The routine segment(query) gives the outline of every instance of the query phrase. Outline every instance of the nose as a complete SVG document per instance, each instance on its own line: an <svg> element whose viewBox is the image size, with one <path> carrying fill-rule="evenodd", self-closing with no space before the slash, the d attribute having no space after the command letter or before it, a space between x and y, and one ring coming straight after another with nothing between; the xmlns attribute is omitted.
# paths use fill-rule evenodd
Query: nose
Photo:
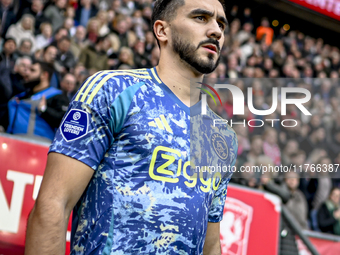
<svg viewBox="0 0 340 255"><path fill-rule="evenodd" d="M215 20L214 19L211 23L211 25L208 31L208 37L211 38L218 40L220 40L222 36L222 32L220 27L217 21Z"/></svg>

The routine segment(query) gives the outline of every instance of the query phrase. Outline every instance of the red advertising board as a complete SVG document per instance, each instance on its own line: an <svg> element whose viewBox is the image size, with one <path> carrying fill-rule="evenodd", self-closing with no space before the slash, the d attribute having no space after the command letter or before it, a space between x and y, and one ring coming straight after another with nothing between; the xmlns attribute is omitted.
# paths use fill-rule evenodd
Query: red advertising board
<svg viewBox="0 0 340 255"><path fill-rule="evenodd" d="M259 254L274 255L278 254L281 203L280 199L276 196L266 193L232 185L228 186L228 193L224 211L224 217L221 223L221 242L222 254L227 255L257 255Z"/></svg>
<svg viewBox="0 0 340 255"><path fill-rule="evenodd" d="M297 4L317 12L335 19L340 20L340 0L287 0L289 1Z"/></svg>
<svg viewBox="0 0 340 255"><path fill-rule="evenodd" d="M26 224L28 216L33 206L39 190L46 163L48 148L47 144L36 144L19 140L4 136L0 136L0 254L4 255L23 254L25 241ZM70 223L69 228L70 231Z"/></svg>
<svg viewBox="0 0 340 255"><path fill-rule="evenodd" d="M340 254L340 244L339 242L335 242L318 238L311 237L309 238L315 247L316 247L320 254L325 255L329 255Z"/></svg>

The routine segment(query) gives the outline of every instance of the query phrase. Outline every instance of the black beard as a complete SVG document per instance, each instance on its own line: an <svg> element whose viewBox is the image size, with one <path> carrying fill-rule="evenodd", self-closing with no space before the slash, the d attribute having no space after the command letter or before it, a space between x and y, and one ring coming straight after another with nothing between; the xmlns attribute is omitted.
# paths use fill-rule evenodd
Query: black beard
<svg viewBox="0 0 340 255"><path fill-rule="evenodd" d="M215 63L214 58L214 54L208 54L208 59L207 61L199 59L195 54L201 45L208 43L214 44L220 53L220 48L218 43L216 40L210 39L199 43L198 48L189 42L184 42L178 35L178 33L172 30L173 45L173 49L175 53L177 53L182 60L192 67L198 72L204 74L208 74L214 71L217 67L220 61L220 55Z"/></svg>
<svg viewBox="0 0 340 255"><path fill-rule="evenodd" d="M36 79L28 81L25 83L24 84L25 88L31 90L36 86L40 84L41 81L40 78L38 79Z"/></svg>

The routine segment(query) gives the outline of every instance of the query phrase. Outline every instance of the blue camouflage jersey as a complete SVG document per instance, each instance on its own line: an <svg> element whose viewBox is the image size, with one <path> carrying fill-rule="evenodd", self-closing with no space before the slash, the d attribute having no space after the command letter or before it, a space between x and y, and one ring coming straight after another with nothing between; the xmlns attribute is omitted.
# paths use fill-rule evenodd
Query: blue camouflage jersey
<svg viewBox="0 0 340 255"><path fill-rule="evenodd" d="M231 176L231 171L215 171L235 164L237 152L237 141L235 133L227 124L213 126L213 119L220 118L208 108L207 115L201 116L201 103L189 107L182 103L160 79L157 74L156 68L124 71L101 71L87 79L74 98L50 148L50 152L55 152L63 154L83 162L94 170L94 174L88 186L73 211L73 224L71 236L71 254L202 254L208 222L220 222L222 218L228 183Z"/></svg>

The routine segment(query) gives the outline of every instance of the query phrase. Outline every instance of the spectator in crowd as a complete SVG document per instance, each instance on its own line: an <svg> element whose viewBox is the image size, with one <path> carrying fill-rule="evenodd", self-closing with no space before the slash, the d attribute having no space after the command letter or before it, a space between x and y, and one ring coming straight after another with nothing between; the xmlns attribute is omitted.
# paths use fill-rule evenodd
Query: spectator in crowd
<svg viewBox="0 0 340 255"><path fill-rule="evenodd" d="M334 90L336 89L332 86L332 85L330 80L326 79L325 78L322 82L322 83L318 92L319 93L316 93L315 97L319 97L322 98L326 105L330 104L331 98L335 96Z"/></svg>
<svg viewBox="0 0 340 255"><path fill-rule="evenodd" d="M53 46L54 45L50 45L46 47L45 46L42 58L42 61L49 64L54 65L54 64L58 51L57 47Z"/></svg>
<svg viewBox="0 0 340 255"><path fill-rule="evenodd" d="M74 20L75 20L75 7L69 3L66 8L65 14L65 18L70 18ZM79 24L75 22L75 26L79 26ZM75 6L77 5L75 4L77 3L73 2Z"/></svg>
<svg viewBox="0 0 340 255"><path fill-rule="evenodd" d="M24 56L17 59L12 73L10 75L10 82L12 90L12 94L11 97L12 97L20 93L25 91L25 84L28 80L30 75L30 71L32 63L32 59L28 56Z"/></svg>
<svg viewBox="0 0 340 255"><path fill-rule="evenodd" d="M81 86L85 80L89 77L89 73L87 69L81 64L78 63L74 70L74 74L76 79L76 87L75 91L77 91Z"/></svg>
<svg viewBox="0 0 340 255"><path fill-rule="evenodd" d="M42 61L51 65L54 67L56 64L56 62L55 62L58 52L58 51L57 47L56 47L51 44L51 45L48 46L44 48L43 54L41 59ZM60 76L58 70L57 72L57 68L54 68L54 71L50 82L50 86L55 88L59 88L60 84Z"/></svg>
<svg viewBox="0 0 340 255"><path fill-rule="evenodd" d="M241 126L236 126L234 129L237 134L238 142L238 162L240 162L240 164L243 164L243 161L246 161L246 156L248 153L251 147L249 138L248 137L248 131L247 127L240 125Z"/></svg>
<svg viewBox="0 0 340 255"><path fill-rule="evenodd" d="M53 40L52 31L52 25L49 23L45 22L40 25L40 31L41 33L36 36L36 50L42 49L49 45ZM41 0L37 0L39 1Z"/></svg>
<svg viewBox="0 0 340 255"><path fill-rule="evenodd" d="M0 71L1 73L7 69L12 70L14 66L15 62L14 54L16 50L17 44L16 46L16 42L14 38L8 37L9 38L5 38L5 39L2 52L0 54Z"/></svg>
<svg viewBox="0 0 340 255"><path fill-rule="evenodd" d="M280 165L281 163L281 153L278 144L277 145L278 140L277 135L277 131L273 128L269 128L263 132L263 140L264 140L263 144L263 148L264 154L270 157L276 165Z"/></svg>
<svg viewBox="0 0 340 255"><path fill-rule="evenodd" d="M137 68L147 68L151 67L151 64L147 54L146 55L145 49L145 45L144 41L138 41L135 45L135 47L134 62Z"/></svg>
<svg viewBox="0 0 340 255"><path fill-rule="evenodd" d="M69 101L70 102L75 93L76 83L76 76L71 73L66 73L61 81L60 86L61 91L62 89L63 95L67 97ZM67 109L65 110L64 108L65 112ZM66 107L68 106L67 104Z"/></svg>
<svg viewBox="0 0 340 255"><path fill-rule="evenodd" d="M80 54L79 59L79 63L83 65L86 69L92 69L92 72L101 70L105 70L109 68L108 63L108 57L106 53L111 46L110 40L109 40L108 36L103 36L105 37L98 37L97 40L96 44L94 46L90 45L84 48Z"/></svg>
<svg viewBox="0 0 340 255"><path fill-rule="evenodd" d="M325 169L329 169L329 168L332 163L332 161L326 156L326 152L325 151L325 156L320 158L320 159L313 162L316 167L318 166L322 168L323 166L323 171L320 172L316 174L316 177L318 177L317 182L317 187L312 203L312 210L318 210L323 202L326 201L329 195L332 188L332 181L330 178L328 171L324 171ZM313 171L312 168L311 171Z"/></svg>
<svg viewBox="0 0 340 255"><path fill-rule="evenodd" d="M251 15L251 8L247 7L244 9L243 16L242 18L241 16L241 20L242 24L246 24L247 23L252 25L254 24L253 19Z"/></svg>
<svg viewBox="0 0 340 255"><path fill-rule="evenodd" d="M244 155L245 157L245 161L250 162L254 164L256 163L257 159L260 155L263 155L263 142L261 136L257 135L252 137L250 145L250 151Z"/></svg>
<svg viewBox="0 0 340 255"><path fill-rule="evenodd" d="M48 18L52 25L53 30L53 34L55 32L63 25L64 21L64 14L66 7L67 1L65 0L57 0L54 2L56 3L49 6L44 10L44 14L46 18Z"/></svg>
<svg viewBox="0 0 340 255"><path fill-rule="evenodd" d="M69 36L68 30L66 28L62 27L60 27L55 33L53 40L51 44L52 45L56 47L58 42L62 37Z"/></svg>
<svg viewBox="0 0 340 255"><path fill-rule="evenodd" d="M260 179L261 183L260 188L261 188L280 197L283 204L287 204L291 198L291 194L288 187L285 182L280 179L276 178L274 173L270 171L265 171L262 175ZM280 233L287 233L284 235L280 235L280 254L298 254L298 250L294 235L295 235L290 225L287 221L286 218L281 215ZM267 156L263 155L258 158L257 165L265 166L269 167L270 166L274 167L274 162Z"/></svg>
<svg viewBox="0 0 340 255"><path fill-rule="evenodd" d="M322 127L318 127L320 128L315 129L306 139L302 141L300 148L304 150L308 156L311 153L314 148L318 148L327 149L327 145L326 138L325 129Z"/></svg>
<svg viewBox="0 0 340 255"><path fill-rule="evenodd" d="M0 25L1 23L0 30L0 37L3 38L4 38L7 33L8 28L13 24L16 22L16 14L15 14L13 6L12 7L13 0L1 0L0 3Z"/></svg>
<svg viewBox="0 0 340 255"><path fill-rule="evenodd" d="M229 78L240 78L241 76L240 71L239 73L239 68L238 63L237 56L233 54L231 54L228 58L227 63L228 67L227 76Z"/></svg>
<svg viewBox="0 0 340 255"><path fill-rule="evenodd" d="M113 0L111 4L111 10L113 10L116 14L120 14L121 6L121 1L119 0Z"/></svg>
<svg viewBox="0 0 340 255"><path fill-rule="evenodd" d="M80 4L76 10L75 19L77 23L78 24L84 27L86 27L90 19L96 16L98 11L98 9L92 2L92 0L80 0Z"/></svg>
<svg viewBox="0 0 340 255"><path fill-rule="evenodd" d="M51 97L48 99L43 95L38 106L38 110L41 118L45 120L53 130L56 130L59 126L68 108L70 101L71 94L73 93L75 86L75 78L73 74L65 74L64 78L60 81L60 86L62 93Z"/></svg>
<svg viewBox="0 0 340 255"><path fill-rule="evenodd" d="M153 2L150 2L146 4L145 5L142 10L142 14L145 24L149 25L148 26L147 30L149 31L153 31L153 30L151 26L152 22L151 23L152 13L151 3Z"/></svg>
<svg viewBox="0 0 340 255"><path fill-rule="evenodd" d="M53 73L53 67L46 63L42 62L36 62L31 67L29 79L25 84L28 90L16 96L8 102L9 116L9 126L7 132L14 134L21 135L38 139L51 141L54 138L55 130L40 116L46 109L38 107L41 100L47 99L47 100L62 93L61 91L49 86L50 80Z"/></svg>
<svg viewBox="0 0 340 255"><path fill-rule="evenodd" d="M64 20L63 27L67 29L68 31L68 33L71 37L75 35L76 31L76 27L74 25L74 20L72 18L66 17Z"/></svg>
<svg viewBox="0 0 340 255"><path fill-rule="evenodd" d="M219 63L219 64L216 69L217 78L221 81L224 81L227 77L226 78L227 74L227 66L223 63Z"/></svg>
<svg viewBox="0 0 340 255"><path fill-rule="evenodd" d="M15 95L26 90L24 84L28 79L32 62L30 57L25 56L17 59L15 64L14 69L1 70L2 75L0 78L0 126L7 130L8 122L8 108L7 104L10 99Z"/></svg>
<svg viewBox="0 0 340 255"><path fill-rule="evenodd" d="M123 0L122 3L121 7L120 8L120 13L127 16L131 16L133 13L135 9L135 6L134 1L128 0Z"/></svg>
<svg viewBox="0 0 340 255"><path fill-rule="evenodd" d="M96 41L99 36L100 23L99 23L98 19L94 17L95 18L91 18L87 24L87 33L86 37L88 41L92 43L96 43Z"/></svg>
<svg viewBox="0 0 340 255"><path fill-rule="evenodd" d="M250 23L246 23L243 25L243 29L238 32L235 39L239 42L240 45L242 45L242 44L250 39L252 35L251 33L253 29L253 25Z"/></svg>
<svg viewBox="0 0 340 255"><path fill-rule="evenodd" d="M48 18L46 18L43 12L44 7L44 3L43 0L32 0L32 3L30 8L25 8L27 9L23 10L23 14L29 14L35 17L34 30L34 35L38 35L41 29L41 24L50 22Z"/></svg>
<svg viewBox="0 0 340 255"><path fill-rule="evenodd" d="M82 50L88 45L88 41L86 41L86 28L80 25L76 28L76 32L75 34L71 40L71 44L70 49L76 59L78 59L81 51Z"/></svg>
<svg viewBox="0 0 340 255"><path fill-rule="evenodd" d="M336 158L336 157L340 152L340 129L339 129L335 131L332 136L333 138L328 145L329 151L329 153L332 158Z"/></svg>
<svg viewBox="0 0 340 255"><path fill-rule="evenodd" d="M10 37L15 39L17 45L20 45L22 40L25 38L25 39L29 39L32 43L32 49L30 50L34 51L35 50L35 46L34 25L34 18L32 15L28 14L24 14L20 21L17 23L10 26L7 32L6 37Z"/></svg>
<svg viewBox="0 0 340 255"><path fill-rule="evenodd" d="M133 52L130 48L126 47L122 47L120 51L119 58L118 56L118 61L117 65L112 67L111 69L119 69L121 65L126 65L130 68L129 69L135 68L134 60L134 56Z"/></svg>
<svg viewBox="0 0 340 255"><path fill-rule="evenodd" d="M109 34L110 32L110 30L108 24L108 15L107 11L103 10L100 10L97 14L96 16L99 23L99 33L98 31L99 36L103 36Z"/></svg>
<svg viewBox="0 0 340 255"><path fill-rule="evenodd" d="M136 37L133 31L129 30L128 25L127 19L125 16L121 15L117 16L114 22L112 30L115 36L117 36L120 42L120 47L131 47L134 43L136 41Z"/></svg>
<svg viewBox="0 0 340 255"><path fill-rule="evenodd" d="M338 188L333 188L330 193L329 197L322 205L319 210L317 215L319 227L320 228L322 232L329 233L337 235L340 235L340 206L339 208L340 202L340 189Z"/></svg>
<svg viewBox="0 0 340 255"><path fill-rule="evenodd" d="M148 24L146 24L142 16L142 11L138 10L136 10L133 14L132 18L133 28L134 31L138 39L141 40L145 41L145 30L147 30Z"/></svg>
<svg viewBox="0 0 340 255"><path fill-rule="evenodd" d="M309 133L311 133L320 127L322 127L322 120L320 114L316 113L314 113L313 116L311 116L309 123Z"/></svg>
<svg viewBox="0 0 340 255"><path fill-rule="evenodd" d="M285 182L288 188L290 193L290 197L287 202L286 205L288 209L295 218L300 225L301 228L306 229L308 228L307 222L308 216L308 207L307 203L306 198L302 192L298 189L299 183L299 174L295 172L289 172L285 174Z"/></svg>
<svg viewBox="0 0 340 255"><path fill-rule="evenodd" d="M288 140L282 152L281 157L283 165L289 165L292 163L291 156L296 153L298 152L299 146L298 142L294 140L290 139L292 140Z"/></svg>
<svg viewBox="0 0 340 255"><path fill-rule="evenodd" d="M259 183L258 182L256 172L253 170L255 165L249 162L245 162L243 165L244 169L247 169L248 171L248 172L246 171L242 172L240 178L239 178L237 183L252 188L258 188ZM249 171L247 168L247 167L249 167Z"/></svg>
<svg viewBox="0 0 340 255"><path fill-rule="evenodd" d="M25 90L24 86L24 82L28 75L31 63L31 59L28 57L23 57L16 60L16 65L15 63L14 69L8 68L0 69L0 75L1 73L0 80L0 126L2 126L2 129L6 130L8 125L8 108L7 103L12 97L12 96Z"/></svg>
<svg viewBox="0 0 340 255"><path fill-rule="evenodd" d="M60 73L64 74L72 69L73 69L76 64L76 61L74 56L70 50L71 40L70 38L66 36L67 37L62 37L58 42L57 44L58 48L58 53L55 60L55 64L57 64L57 71Z"/></svg>
<svg viewBox="0 0 340 255"><path fill-rule="evenodd" d="M15 53L15 58L26 56L32 56L32 41L30 39L24 38L23 38L16 52Z"/></svg>

